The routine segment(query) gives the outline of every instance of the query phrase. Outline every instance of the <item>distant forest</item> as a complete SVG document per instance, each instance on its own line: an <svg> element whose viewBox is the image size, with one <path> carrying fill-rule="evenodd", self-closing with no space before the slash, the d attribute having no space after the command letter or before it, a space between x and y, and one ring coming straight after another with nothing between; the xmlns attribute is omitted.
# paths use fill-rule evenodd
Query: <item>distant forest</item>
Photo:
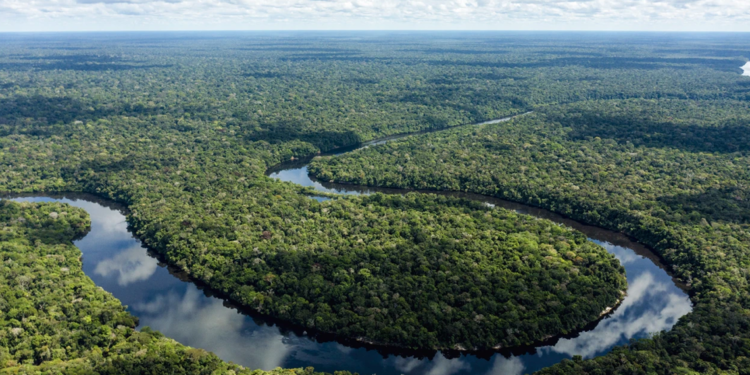
<svg viewBox="0 0 750 375"><path fill-rule="evenodd" d="M174 33L35 35L0 35L0 191L10 193L89 192L127 205L129 222L138 237L173 265L247 307L309 329L389 345L425 349L514 347L580 329L618 300L626 286L622 268L614 257L572 229L459 199L423 194L357 197L320 202L310 199L311 189L267 178L265 171L279 163L390 135L456 127L313 162L309 170L319 179L365 185L474 192L541 206L583 222L626 233L652 247L690 289L695 308L672 329L590 360L565 361L542 371L549 374L750 373L750 215L749 211L750 77L739 76L750 55L750 42L740 34L560 33L362 33ZM69 207L2 203L0 285L0 371L98 371L106 373L227 373L247 371L200 350L186 348L152 331L134 332L135 321L114 299L99 292L80 270L71 241L86 225L85 214ZM82 327L98 330L70 345L59 333ZM534 111L509 122L478 127L459 126ZM51 212L69 212L77 219L63 222L49 216ZM61 302L76 298L98 303L69 305ZM72 287L53 291L59 283Z"/></svg>

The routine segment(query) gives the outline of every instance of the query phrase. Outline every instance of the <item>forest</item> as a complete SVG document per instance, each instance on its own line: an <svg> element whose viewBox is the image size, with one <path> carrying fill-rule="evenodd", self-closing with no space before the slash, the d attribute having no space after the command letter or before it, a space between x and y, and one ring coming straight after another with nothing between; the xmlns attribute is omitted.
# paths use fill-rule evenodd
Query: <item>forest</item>
<svg viewBox="0 0 750 375"><path fill-rule="evenodd" d="M85 235L90 224L88 214L81 209L58 203L17 203L0 200L0 219L3 225L0 240L0 283L0 371L4 374L49 373L104 374L128 373L133 374L191 374L316 375L312 369L280 370L268 372L254 371L221 361L218 357L202 349L185 347L146 327L136 332L137 319L127 312L118 300L95 285L81 270L80 251L70 242Z"/></svg>
<svg viewBox="0 0 750 375"><path fill-rule="evenodd" d="M748 44L738 36L527 34L362 34L353 39L338 35L234 34L174 34L114 35L105 40L82 35L63 38L3 36L0 62L0 191L8 193L87 192L125 204L129 209L128 222L140 239L174 266L247 307L303 327L375 343L414 348L486 349L530 344L583 327L619 299L626 285L618 260L578 232L544 221L458 199L424 194L357 197L320 202L310 199L310 189L266 178L265 171L280 162L305 157L389 135L455 127L335 157L316 158L309 170L320 179L354 184L474 192L541 206L589 224L625 232L655 249L679 278L690 285L695 309L671 330L588 361L567 361L546 370L551 373L746 372L750 347L748 288L747 135L750 85L739 69L747 60ZM88 347L55 352L60 338L49 338L43 344L8 342L3 367L68 363L149 365L130 351L108 354L94 337ZM182 359L196 353L148 330L134 331L135 322L111 296L106 304L90 307L100 326L127 328L112 334L149 353L170 352L175 356L147 355L164 366L188 366ZM21 243L14 257L36 257L35 239L51 241L52 233L18 229L18 237L3 237L2 244ZM54 249L73 263L72 235L61 225ZM103 301L106 297L71 263L67 267L76 280ZM534 111L507 123L479 127L459 126ZM202 351L208 369L242 371ZM33 208L4 204L5 210L24 210L43 219ZM16 288L17 276L5 276L3 283ZM37 357L45 344L53 357ZM2 307L18 309L18 298ZM51 293L47 298L76 298ZM6 227L15 225L8 213Z"/></svg>
<svg viewBox="0 0 750 375"><path fill-rule="evenodd" d="M535 113L501 124L462 128L409 138L366 149L341 157L318 158L309 169L319 179L363 185L474 192L544 207L581 221L624 232L653 247L671 266L672 272L690 285L696 309L671 331L634 344L621 354L633 362L633 372L691 365L702 373L714 369L745 371L748 346L738 343L747 338L747 277L750 231L747 200L750 178L745 138L750 126L747 102L697 102L670 99L654 100L633 99L620 101L593 101L538 109ZM593 362L552 369L549 373L587 371L621 364L609 364L607 356ZM642 357L644 350L660 350L660 355L653 358Z"/></svg>

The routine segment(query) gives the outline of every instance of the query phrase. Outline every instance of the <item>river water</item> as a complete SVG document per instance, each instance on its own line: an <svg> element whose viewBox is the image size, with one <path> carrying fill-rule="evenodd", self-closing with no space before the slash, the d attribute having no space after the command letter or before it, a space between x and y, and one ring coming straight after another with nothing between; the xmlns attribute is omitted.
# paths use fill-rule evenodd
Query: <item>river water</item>
<svg viewBox="0 0 750 375"><path fill-rule="evenodd" d="M621 234L577 223L545 210L483 196L458 193L442 193L480 200L492 205L547 219L576 228L617 257L626 270L629 287L626 298L614 312L574 337L565 338L534 348L525 348L503 353L407 352L339 343L237 308L159 261L128 230L123 208L94 196L82 195L13 198L25 201L61 201L87 210L92 220L91 232L84 238L74 243L83 252L83 270L97 284L120 300L132 314L140 318L140 327L149 326L184 344L212 351L222 358L249 367L269 370L278 367L291 368L313 366L319 371L347 370L364 374L392 375L407 374L448 375L479 374L522 374L544 368L576 355L588 358L604 354L616 346L672 327L680 317L690 312L692 307L684 288L676 282L648 249ZM403 190L365 188L316 182L308 176L306 161L282 165L271 173L270 177L314 187L321 192L345 194L367 194L376 192L403 194ZM322 201L330 198L312 197ZM363 146L378 144L381 140Z"/></svg>

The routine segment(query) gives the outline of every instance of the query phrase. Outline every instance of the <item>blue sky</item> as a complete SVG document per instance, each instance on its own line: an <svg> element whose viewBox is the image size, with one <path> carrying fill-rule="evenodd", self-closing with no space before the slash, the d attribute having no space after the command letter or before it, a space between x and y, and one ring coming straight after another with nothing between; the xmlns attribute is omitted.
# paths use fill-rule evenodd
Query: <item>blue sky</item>
<svg viewBox="0 0 750 375"><path fill-rule="evenodd" d="M484 30L600 30L687 31L750 31L750 0L525 0L231 0L0 0L0 31L179 30Z"/></svg>

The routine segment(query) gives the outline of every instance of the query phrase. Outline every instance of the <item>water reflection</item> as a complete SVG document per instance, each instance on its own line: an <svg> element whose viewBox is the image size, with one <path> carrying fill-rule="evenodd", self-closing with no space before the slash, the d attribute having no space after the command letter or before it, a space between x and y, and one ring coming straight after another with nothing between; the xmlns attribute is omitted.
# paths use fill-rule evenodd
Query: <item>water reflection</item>
<svg viewBox="0 0 750 375"><path fill-rule="evenodd" d="M622 303L614 312L611 317L600 322L594 330L582 333L574 339L561 339L556 345L538 349L543 353L553 352L565 354L569 356L580 355L587 359L603 353L619 343L627 342L632 338L644 337L651 333L670 329L680 317L691 311L691 305L688 298L670 289L669 283L658 280L650 270L642 270L640 274L628 277L628 294ZM616 247L610 244L601 244L608 248ZM630 264L638 260L630 260Z"/></svg>
<svg viewBox="0 0 750 375"><path fill-rule="evenodd" d="M523 374L526 367L524 365L520 358L516 357L510 358L505 358L498 355L493 361L492 367L487 373L487 375L519 375Z"/></svg>
<svg viewBox="0 0 750 375"><path fill-rule="evenodd" d="M292 347L286 345L283 337L273 330L247 330L245 317L235 310L225 307L221 300L214 298L208 299L197 288L187 288L181 295L174 291L169 293L156 295L150 300L134 304L130 309L141 318L141 324L157 329L166 335L180 342L207 348L224 359L240 363L252 363L254 367L269 370L281 366Z"/></svg>
<svg viewBox="0 0 750 375"><path fill-rule="evenodd" d="M491 353L464 355L432 353L425 356L401 355L360 347L349 347L334 341L322 342L304 333L275 325L266 319L244 315L220 299L212 296L194 284L177 277L152 257L128 231L123 214L116 210L94 202L94 198L62 200L87 210L92 217L92 231L76 244L83 252L83 270L99 285L129 306L129 311L140 318L141 326L149 326L187 345L211 350L222 358L251 368L270 369L281 367L293 368L311 366L320 371L348 370L362 374L396 375L404 374L457 375L471 374L514 375L536 371L576 355L591 357L605 353L615 346L627 343L629 339L645 337L653 333L671 328L678 318L690 311L691 305L686 295L664 270L647 257L648 253L622 235L584 226L578 228L617 257L626 269L629 285L628 294L620 307L597 324L593 330L581 333L577 337L561 339L554 344L518 353ZM518 205L509 208L543 217L551 214L529 207ZM504 208L508 203L487 200ZM48 198L23 198L27 200L52 200ZM565 221L551 215L552 220Z"/></svg>
<svg viewBox="0 0 750 375"><path fill-rule="evenodd" d="M684 287L670 277L656 255L643 246L632 241L624 235L578 223L542 209L474 194L465 193L425 191L429 193L461 197L481 201L491 207L499 207L551 220L558 223L570 226L584 233L594 242L604 247L617 258L626 269L629 287L627 295L614 312L596 324L594 328L569 338L562 338L552 345L538 347L530 353L507 357L497 354L493 356L491 365L474 360L469 356L449 360L439 354L432 359L396 358L389 363L393 368L405 374L444 373L463 373L512 374L535 371L576 355L588 358L604 354L616 346L627 343L630 339L647 337L653 333L670 329L680 317L690 312L692 307ZM403 194L406 190L355 186L331 183L322 183L309 176L305 163L284 169L279 169L268 176L307 186L311 186L320 191L351 195L380 193L391 194Z"/></svg>
<svg viewBox="0 0 750 375"><path fill-rule="evenodd" d="M384 365L389 366L403 374L417 374L440 375L450 375L467 373L471 373L472 366L464 359L449 359L439 353L431 359L420 359L412 358L394 357L384 360Z"/></svg>
<svg viewBox="0 0 750 375"><path fill-rule="evenodd" d="M320 182L307 178L308 173L307 166L301 168L282 170L271 174L270 177L286 181L302 181L301 186L312 187L317 191L325 193L330 193L346 195L354 195L367 194L367 192L353 191L348 189L328 188ZM327 198L321 197L317 198L323 198L323 200L327 200Z"/></svg>
<svg viewBox="0 0 750 375"><path fill-rule="evenodd" d="M432 362L430 368L426 373L428 375L452 375L464 372L471 370L471 366L462 359L456 359L450 360L439 354Z"/></svg>
<svg viewBox="0 0 750 375"><path fill-rule="evenodd" d="M359 187L355 188L351 186L343 188L329 188L327 184L321 183L313 179L308 178L307 166L313 157L296 159L276 165L267 171L267 176L285 181L293 181L300 185L312 187L321 192L348 195L357 195L373 193L379 189L372 190L365 187ZM394 135L376 139L352 146L340 148L321 154L327 156L339 156L350 152L384 144L396 140L402 139L416 135L430 133L447 130L452 128L436 128L413 133L406 133ZM502 123L533 113L533 111L503 118L491 120L479 123L464 125L462 126L479 126ZM319 200L322 197L312 197ZM326 197L322 200L329 200Z"/></svg>
<svg viewBox="0 0 750 375"><path fill-rule="evenodd" d="M126 286L134 282L148 280L156 270L158 263L156 259L148 255L141 246L135 246L118 254L113 258L103 260L97 264L94 270L95 273L106 278L117 277L118 286Z"/></svg>

